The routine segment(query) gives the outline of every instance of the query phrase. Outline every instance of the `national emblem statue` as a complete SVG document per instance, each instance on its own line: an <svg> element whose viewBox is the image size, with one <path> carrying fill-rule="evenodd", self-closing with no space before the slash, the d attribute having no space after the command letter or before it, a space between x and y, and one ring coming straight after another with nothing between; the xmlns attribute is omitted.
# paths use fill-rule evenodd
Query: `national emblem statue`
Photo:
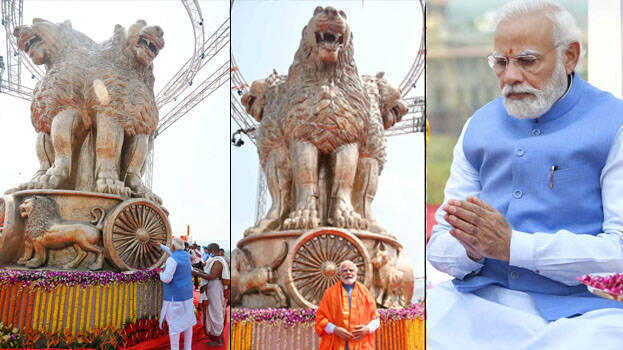
<svg viewBox="0 0 623 350"><path fill-rule="evenodd" d="M147 26L145 21L139 20L127 30L118 24L115 28L113 38L98 45L83 34L72 29L70 21L58 24L41 19L34 19L32 25L23 25L16 28L14 34L21 50L27 53L34 63L46 66L46 74L36 85L31 106L31 119L37 134L36 146L40 167L31 180L8 192L26 189L73 189L147 198L160 203L160 199L144 186L141 180L150 137L157 127L158 116L153 89L154 78L152 62L164 45L163 32L158 26Z"/></svg>
<svg viewBox="0 0 623 350"><path fill-rule="evenodd" d="M17 264L32 268L100 269L131 270L160 266L165 256L158 243L170 243L171 235L167 211L159 205L163 202L142 181L148 150L158 123L158 111L154 94L153 61L164 46L164 32L159 26L150 26L142 19L127 28L116 24L111 38L99 44L72 28L71 22L56 23L36 18L31 25L19 25L14 31L18 46L34 63L45 67L46 73L35 85L31 107L31 120L36 132L36 151L40 166L31 180L8 191L1 205L0 265Z"/></svg>
<svg viewBox="0 0 623 350"><path fill-rule="evenodd" d="M256 266L272 266L270 262L279 261L280 242L288 242L289 251L284 263L276 267L277 279L273 281L271 295L281 295L273 287L279 285L291 306L315 307L326 287L337 281L336 271L340 261L353 260L359 268L361 281L374 288L379 305L386 307L408 305L413 294L413 270L404 254L400 243L377 222L371 212L371 205L377 190L379 176L386 162L384 131L399 121L409 111L398 90L387 81L382 72L374 76L360 75L354 61L353 35L344 12L331 7L317 7L307 25L303 28L301 41L287 75L280 75L276 70L266 78L254 81L241 100L247 112L259 122L255 133L260 163L266 176L267 187L272 199L272 204L266 215L246 231L238 246L245 253L237 252L232 257L244 260L254 260ZM242 291L234 300L246 307L283 307L283 299L276 302L264 291L254 295L244 285L232 286ZM234 274L249 275L254 271L241 263L234 263ZM395 267L402 271L391 278L378 278L379 272Z"/></svg>
<svg viewBox="0 0 623 350"><path fill-rule="evenodd" d="M313 228L327 224L337 227L369 230L380 233L386 232L372 217L370 205L376 191L377 179L385 162L385 145L383 130L393 126L408 110L398 91L387 82L380 72L376 77L360 76L355 65L352 37L345 13L331 8L318 7L308 24L303 30L301 42L287 76L279 75L276 71L267 78L253 82L250 91L241 99L248 113L260 122L257 132L258 154L267 178L267 185L273 201L267 216L254 227L249 229L246 234L259 233L277 229L294 229Z"/></svg>

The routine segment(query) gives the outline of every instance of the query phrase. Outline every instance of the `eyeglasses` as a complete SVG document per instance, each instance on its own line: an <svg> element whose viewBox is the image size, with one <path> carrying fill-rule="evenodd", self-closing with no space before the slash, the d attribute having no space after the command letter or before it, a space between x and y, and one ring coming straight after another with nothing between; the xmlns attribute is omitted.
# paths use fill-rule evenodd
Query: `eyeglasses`
<svg viewBox="0 0 623 350"><path fill-rule="evenodd" d="M517 68L525 72L532 73L536 72L540 66L544 57L560 45L556 45L543 54L521 54L510 58L499 54L493 53L487 57L489 66L498 74L502 73L507 69L509 62L514 62Z"/></svg>

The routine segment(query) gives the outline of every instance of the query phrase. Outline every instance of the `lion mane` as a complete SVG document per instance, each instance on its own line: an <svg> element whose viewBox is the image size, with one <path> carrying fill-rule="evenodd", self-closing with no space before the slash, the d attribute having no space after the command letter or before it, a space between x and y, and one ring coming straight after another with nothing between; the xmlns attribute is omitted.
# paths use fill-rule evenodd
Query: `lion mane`
<svg viewBox="0 0 623 350"><path fill-rule="evenodd" d="M359 76L354 59L354 50L352 36L343 12L330 21L320 6L302 32L300 44L288 73L286 103L282 112L287 116L281 128L287 140L299 140L313 143L323 153L330 154L339 146L351 143L357 143L367 135L370 106L363 83ZM334 63L328 64L320 59L317 40L317 28L328 28L341 30L343 43Z"/></svg>
<svg viewBox="0 0 623 350"><path fill-rule="evenodd" d="M26 200L30 202L30 210L25 225L25 234L31 237L39 237L45 234L54 223L60 220L60 215L55 201L47 197L39 196L33 196Z"/></svg>
<svg viewBox="0 0 623 350"><path fill-rule="evenodd" d="M88 66L88 52L97 44L85 35L73 29L70 22L56 23L41 19L33 19L33 25L23 25L16 28L14 32L21 49L24 45L25 39L35 36L40 38L46 46L47 57L45 61L46 73L37 83L33 91L33 98L31 104L31 120L36 132L44 132L49 134L54 117L67 106L71 106L81 114L83 122L89 125L88 112L83 98L85 87L85 78L87 74L86 66Z"/></svg>

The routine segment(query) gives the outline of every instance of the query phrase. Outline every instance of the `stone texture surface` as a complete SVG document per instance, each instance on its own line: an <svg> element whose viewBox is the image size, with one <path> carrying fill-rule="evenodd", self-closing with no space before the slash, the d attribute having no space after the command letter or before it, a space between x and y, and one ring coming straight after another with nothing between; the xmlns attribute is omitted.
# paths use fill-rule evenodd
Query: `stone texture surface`
<svg viewBox="0 0 623 350"><path fill-rule="evenodd" d="M265 173L272 204L266 216L245 231L244 238L232 254L232 292L234 304L250 307L272 307L286 304L291 307L315 307L326 289L338 280L336 268L345 259L353 260L359 266L359 280L369 287L381 307L396 307L408 305L413 294L413 270L400 245L373 217L371 206L386 159L384 131L400 120L408 110L398 90L389 83L381 72L374 76L360 75L355 64L352 34L344 12L331 7L317 7L307 25L303 28L301 42L286 76L275 71L267 77L253 82L249 91L241 100L247 112L259 122L256 135L260 163ZM284 263L275 264L281 254L283 241L287 243L288 252Z"/></svg>
<svg viewBox="0 0 623 350"><path fill-rule="evenodd" d="M40 166L30 181L8 190L0 206L0 265L9 266L58 269L105 269L126 270L150 268L161 265L165 256L158 243L170 245L171 231L161 199L142 183L148 151L158 124L158 112L154 95L153 61L164 46L164 32L159 26L150 26L142 19L126 28L120 25L115 26L110 39L99 44L73 28L70 22L55 23L42 19L33 19L32 25L17 26L13 33L20 49L26 53L35 64L45 66L46 73L36 84L31 105L31 120L36 133L36 151Z"/></svg>

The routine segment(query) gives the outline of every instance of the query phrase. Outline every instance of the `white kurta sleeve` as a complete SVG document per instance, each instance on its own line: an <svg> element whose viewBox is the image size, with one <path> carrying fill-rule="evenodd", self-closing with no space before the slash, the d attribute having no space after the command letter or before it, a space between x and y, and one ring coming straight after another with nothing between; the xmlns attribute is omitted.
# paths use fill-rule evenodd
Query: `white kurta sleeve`
<svg viewBox="0 0 623 350"><path fill-rule="evenodd" d="M463 151L463 137L469 123L469 119L465 125L453 151L453 160L450 171L450 175L445 187L444 196L444 202L435 215L437 223L433 228L431 238L427 245L427 259L435 268L454 277L462 279L467 275L479 271L483 264L475 261L468 257L465 249L462 244L448 233L453 227L442 218L446 212L442 209L450 199L456 199L463 200L469 196L475 196L481 191L481 187L478 171L469 163Z"/></svg>
<svg viewBox="0 0 623 350"><path fill-rule="evenodd" d="M160 273L160 280L164 283L170 283L172 280L177 266L177 262L171 257L168 257L166 261L164 271Z"/></svg>
<svg viewBox="0 0 623 350"><path fill-rule="evenodd" d="M380 325L380 318L377 317L370 321L368 324L369 333L372 333L376 331Z"/></svg>
<svg viewBox="0 0 623 350"><path fill-rule="evenodd" d="M532 234L518 231L512 231L510 251L510 264L516 266L529 269L544 276L568 285L576 285L580 283L576 277L589 273L606 272L623 272L623 127L618 132L612 145L600 178L602 197L602 204L604 215L603 232L595 236L577 232L573 233L565 229L552 233L536 232Z"/></svg>

